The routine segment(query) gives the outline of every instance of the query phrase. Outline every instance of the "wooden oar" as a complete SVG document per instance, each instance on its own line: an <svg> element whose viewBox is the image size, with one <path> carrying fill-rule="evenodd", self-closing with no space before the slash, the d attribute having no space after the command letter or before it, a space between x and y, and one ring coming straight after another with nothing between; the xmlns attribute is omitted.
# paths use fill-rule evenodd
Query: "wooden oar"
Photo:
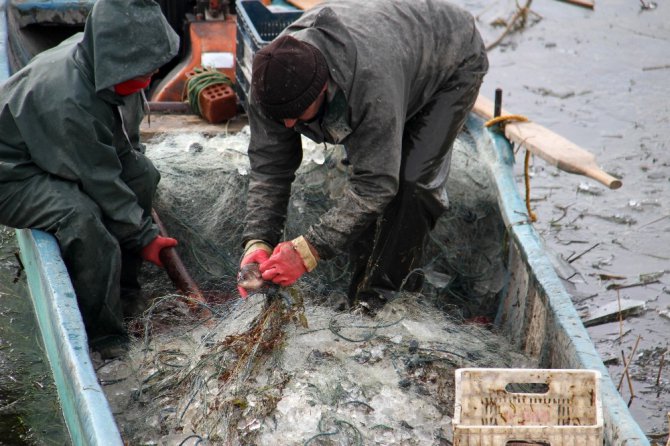
<svg viewBox="0 0 670 446"><path fill-rule="evenodd" d="M622 186L622 182L599 168L594 155L563 137L538 124L530 122L510 122L505 124L505 136L510 140L527 148L529 151L562 170L571 173L585 175L605 185L611 189L617 189ZM494 105L492 101L480 95L477 100L473 109L475 113L487 120L492 119L494 115ZM510 115L507 111L502 110L502 116Z"/></svg>
<svg viewBox="0 0 670 446"><path fill-rule="evenodd" d="M176 288L188 297L186 301L192 311L199 314L204 317L211 317L211 312L206 306L201 304L206 304L206 300L198 286L187 271L176 250L172 247L162 249L160 253L160 258L163 265ZM169 237L166 229L155 210L152 209L151 215L159 230L160 235L164 237Z"/></svg>

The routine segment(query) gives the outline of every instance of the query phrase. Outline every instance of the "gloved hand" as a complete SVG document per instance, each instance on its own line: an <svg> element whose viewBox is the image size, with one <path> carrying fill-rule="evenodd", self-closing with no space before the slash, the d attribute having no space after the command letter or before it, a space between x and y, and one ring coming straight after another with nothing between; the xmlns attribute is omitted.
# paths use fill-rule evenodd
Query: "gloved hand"
<svg viewBox="0 0 670 446"><path fill-rule="evenodd" d="M301 276L307 272L311 271L316 267L318 255L316 251L303 236L301 236L291 241L283 242L277 245L269 259L260 265L260 269L263 279L270 281L281 286L288 286L294 283Z"/></svg>
<svg viewBox="0 0 670 446"><path fill-rule="evenodd" d="M167 237L163 237L159 235L154 238L150 243L141 249L140 254L141 258L147 261L151 262L160 267L164 267L160 258L160 253L162 249L175 246L179 243L176 239Z"/></svg>
<svg viewBox="0 0 670 446"><path fill-rule="evenodd" d="M260 264L267 261L272 251L271 246L261 240L251 240L246 244L244 253L240 265L240 270L238 273L238 293L244 298L248 297L248 290L241 285L257 282L256 278L250 277L246 277L248 268L245 268L245 265L256 264ZM257 288L249 288L249 290L255 289Z"/></svg>

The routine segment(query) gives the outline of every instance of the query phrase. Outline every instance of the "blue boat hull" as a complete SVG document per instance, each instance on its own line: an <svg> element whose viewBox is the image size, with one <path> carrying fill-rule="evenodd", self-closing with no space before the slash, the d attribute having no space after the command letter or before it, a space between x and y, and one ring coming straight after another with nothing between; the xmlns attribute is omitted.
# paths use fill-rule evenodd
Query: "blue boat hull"
<svg viewBox="0 0 670 446"><path fill-rule="evenodd" d="M83 30L85 20L96 0L6 0L6 18L7 30L12 37L6 44L8 60L11 72L15 72L25 65L38 53L54 46L75 33Z"/></svg>
<svg viewBox="0 0 670 446"><path fill-rule="evenodd" d="M649 445L649 441L633 418L611 379L584 326L575 309L570 296L557 274L536 231L530 222L524 201L519 194L513 173L514 157L508 141L496 134L490 133L493 158L490 168L497 189L499 207L504 220L510 242L508 264L510 280L504 293L496 321L515 346L533 358L541 358L540 365L545 368L598 370L602 375L601 386L606 445L616 446ZM476 119L470 119L471 126Z"/></svg>
<svg viewBox="0 0 670 446"><path fill-rule="evenodd" d="M59 246L52 235L37 230L19 229L16 233L20 248L22 261L26 271L30 293L47 355L54 377L64 418L74 446L122 446L123 443L110 408L103 391L98 382L89 354L88 341L74 291L66 268L61 258Z"/></svg>
<svg viewBox="0 0 670 446"><path fill-rule="evenodd" d="M518 193L513 173L514 158L510 145L502 136L483 129L482 122L473 116L468 123L470 131L480 143L478 150L491 151L484 157L493 160L489 166L498 194L499 209L507 229L508 245L507 273L509 280L503 292L496 322L502 331L519 350L538 360L540 367L562 369L590 369L599 371L602 376L600 385L604 419L606 444L613 446L649 446L649 441L632 417L612 381L573 305L569 295L549 260L539 236L529 221L524 202ZM75 295L60 256L58 246L53 237L41 231L17 230L33 300L60 394L66 419L75 444L96 445L122 444L114 420L90 363L83 324L76 306Z"/></svg>

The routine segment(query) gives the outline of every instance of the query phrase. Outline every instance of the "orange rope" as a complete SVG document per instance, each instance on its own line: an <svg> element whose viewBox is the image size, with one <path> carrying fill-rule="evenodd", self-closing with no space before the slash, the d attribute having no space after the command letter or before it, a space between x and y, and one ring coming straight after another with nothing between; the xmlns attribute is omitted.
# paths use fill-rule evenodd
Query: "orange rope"
<svg viewBox="0 0 670 446"><path fill-rule="evenodd" d="M525 198L527 211L531 222L537 221L537 215L531 210L530 201L530 178L529 171L530 151L526 150L524 161ZM503 128L508 122L527 122L530 120L523 115L506 115L502 116L496 117L485 122L485 127L490 127L497 124L502 124Z"/></svg>
<svg viewBox="0 0 670 446"><path fill-rule="evenodd" d="M530 151L526 150L525 154L524 163L524 169L525 191L525 199L527 211L530 218L531 222L536 222L537 218L536 214L531 210L530 203L530 184L529 169Z"/></svg>
<svg viewBox="0 0 670 446"><path fill-rule="evenodd" d="M490 127L496 124L501 123L505 124L509 122L527 122L530 120L522 115L506 115L502 116L496 117L485 122L485 127Z"/></svg>

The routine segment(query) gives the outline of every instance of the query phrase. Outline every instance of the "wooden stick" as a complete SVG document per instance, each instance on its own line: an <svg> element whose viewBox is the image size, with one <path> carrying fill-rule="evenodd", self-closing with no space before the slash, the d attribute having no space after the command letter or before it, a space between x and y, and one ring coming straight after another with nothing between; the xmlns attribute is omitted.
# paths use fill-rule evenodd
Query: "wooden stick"
<svg viewBox="0 0 670 446"><path fill-rule="evenodd" d="M620 381L616 389L620 392L624 377L628 374L628 371L629 365L632 361L633 356L637 348L640 341L641 337L639 334L638 337L634 346L633 350L632 350L627 362L624 363L624 374L622 374Z"/></svg>
<svg viewBox="0 0 670 446"><path fill-rule="evenodd" d="M641 286L645 286L651 284L659 283L661 281L659 280L651 280L653 281L635 282L637 283L627 284L614 284L608 285L607 289L613 289L617 290Z"/></svg>
<svg viewBox="0 0 670 446"><path fill-rule="evenodd" d="M522 20L522 28L525 23L526 18L529 11L532 0L527 0L525 7L518 7L517 10L509 21L505 29L497 39L493 42L487 45L485 49L488 51L496 47L503 39L512 29L516 24L517 20Z"/></svg>
<svg viewBox="0 0 670 446"><path fill-rule="evenodd" d="M574 258L570 258L566 261L569 263L571 263L575 261L592 250L599 246L600 242L598 242L592 246L575 257Z"/></svg>
<svg viewBox="0 0 670 446"><path fill-rule="evenodd" d="M583 0L559 0L561 1L572 4L578 6L593 10L594 8L594 3L589 1Z"/></svg>
<svg viewBox="0 0 670 446"><path fill-rule="evenodd" d="M594 155L559 135L533 122L514 122L505 124L505 136L512 141L525 147L534 154L562 170L571 173L584 175L602 183L611 189L619 189L622 185L622 181L605 172L597 166ZM472 111L487 120L493 119L494 104L490 100L480 95ZM509 115L508 111L502 110L502 116Z"/></svg>
<svg viewBox="0 0 670 446"><path fill-rule="evenodd" d="M664 364L664 360L666 351L663 352L661 356L659 368L656 381L656 386L659 387L660 385L660 380Z"/></svg>
<svg viewBox="0 0 670 446"><path fill-rule="evenodd" d="M621 306L620 293L618 289L617 292L617 298L619 313L619 319L620 343L623 337L623 315L621 310Z"/></svg>
<svg viewBox="0 0 670 446"><path fill-rule="evenodd" d="M192 311L200 314L204 317L208 317L212 315L207 307L199 304L206 304L206 300L198 286L187 271L176 250L172 247L162 249L160 253L160 258L166 270L168 275L177 289L188 297L186 301ZM151 214L155 223L158 227L160 235L164 237L168 237L167 231L156 211L153 208Z"/></svg>
<svg viewBox="0 0 670 446"><path fill-rule="evenodd" d="M627 379L629 390L630 395L630 399L632 400L634 396L634 392L631 380L630 375L627 369L625 371L625 375ZM625 365L627 364L625 354L622 349L621 353L624 364Z"/></svg>

